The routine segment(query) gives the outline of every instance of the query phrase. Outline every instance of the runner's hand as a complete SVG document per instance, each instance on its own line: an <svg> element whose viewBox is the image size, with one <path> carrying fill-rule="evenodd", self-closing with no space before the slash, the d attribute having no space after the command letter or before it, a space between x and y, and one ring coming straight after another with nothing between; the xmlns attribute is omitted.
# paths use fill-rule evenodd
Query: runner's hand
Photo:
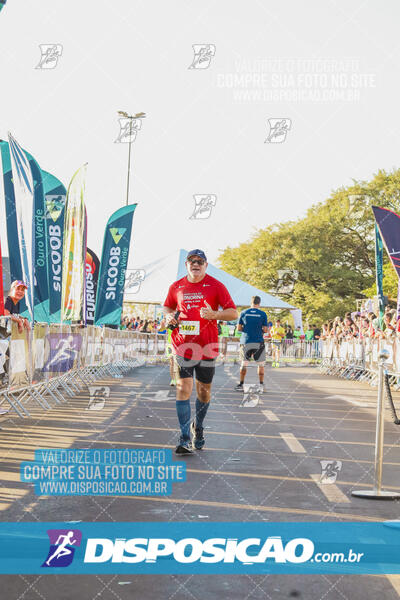
<svg viewBox="0 0 400 600"><path fill-rule="evenodd" d="M178 322L174 317L174 313L168 313L165 318L166 324L167 326L171 324L173 325L177 325L178 323Z"/></svg>
<svg viewBox="0 0 400 600"><path fill-rule="evenodd" d="M212 320L216 318L216 313L215 311L211 309L210 305L205 301L204 301L206 306L201 308L200 311L200 315L203 319Z"/></svg>

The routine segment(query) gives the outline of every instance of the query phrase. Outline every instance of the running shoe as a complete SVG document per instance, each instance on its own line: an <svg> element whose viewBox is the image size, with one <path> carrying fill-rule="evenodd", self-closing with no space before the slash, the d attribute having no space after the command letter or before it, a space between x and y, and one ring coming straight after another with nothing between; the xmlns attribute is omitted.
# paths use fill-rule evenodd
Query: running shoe
<svg viewBox="0 0 400 600"><path fill-rule="evenodd" d="M275 366L278 368L280 367L280 365L278 361Z"/></svg>
<svg viewBox="0 0 400 600"><path fill-rule="evenodd" d="M194 420L191 424L190 430L192 435L192 443L197 450L201 450L203 447L205 443L205 441L203 433L203 427L195 427L195 423Z"/></svg>
<svg viewBox="0 0 400 600"><path fill-rule="evenodd" d="M175 379L171 379L170 384L168 385L172 386L176 386L176 381Z"/></svg>
<svg viewBox="0 0 400 600"><path fill-rule="evenodd" d="M234 389L237 391L243 391L243 383L240 383L236 385Z"/></svg>
<svg viewBox="0 0 400 600"><path fill-rule="evenodd" d="M263 393L267 392L267 388L266 388L265 384L259 384L259 389L261 392L262 393Z"/></svg>
<svg viewBox="0 0 400 600"><path fill-rule="evenodd" d="M272 362L272 367L275 367L276 365L276 363L274 362Z"/></svg>
<svg viewBox="0 0 400 600"><path fill-rule="evenodd" d="M184 455L187 454L193 454L193 448L190 440L186 440L181 437L179 441L179 443L175 450L175 453Z"/></svg>

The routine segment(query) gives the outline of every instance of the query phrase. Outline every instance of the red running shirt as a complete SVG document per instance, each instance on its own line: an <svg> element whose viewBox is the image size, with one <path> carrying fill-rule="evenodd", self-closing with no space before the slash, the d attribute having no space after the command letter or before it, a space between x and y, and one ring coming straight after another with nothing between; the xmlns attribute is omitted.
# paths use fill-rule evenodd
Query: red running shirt
<svg viewBox="0 0 400 600"><path fill-rule="evenodd" d="M206 306L205 301L209 304L212 310L217 311L220 307L224 310L230 308L237 309L226 287L216 279L207 274L199 283L190 283L186 276L171 285L163 306L171 309L180 311L179 320L179 327L172 331L172 343L175 353L186 358L196 360L215 358L218 354L218 331L217 320L208 320L200 317L200 309Z"/></svg>

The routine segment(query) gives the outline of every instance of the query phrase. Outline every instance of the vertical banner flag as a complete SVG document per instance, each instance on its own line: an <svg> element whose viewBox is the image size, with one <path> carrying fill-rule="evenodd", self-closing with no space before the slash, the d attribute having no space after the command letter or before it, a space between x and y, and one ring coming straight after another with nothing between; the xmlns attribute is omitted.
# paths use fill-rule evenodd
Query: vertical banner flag
<svg viewBox="0 0 400 600"><path fill-rule="evenodd" d="M400 216L389 209L372 206L376 222L384 244L393 266L397 273L398 277L400 277Z"/></svg>
<svg viewBox="0 0 400 600"><path fill-rule="evenodd" d="M26 293L26 300L30 319L34 321L34 308L33 293L35 252L33 234L34 236L34 186L32 173L27 156L9 132L9 142L11 157L11 166L15 200L15 208L17 221L18 241L18 245L20 253L22 270L22 277L28 286Z"/></svg>
<svg viewBox="0 0 400 600"><path fill-rule="evenodd" d="M400 216L389 209L372 206L376 222L381 238L381 243L383 242L392 264L396 271L398 277L400 278ZM382 290L378 291L378 296L382 295L382 308L383 306L383 295Z"/></svg>
<svg viewBox="0 0 400 600"><path fill-rule="evenodd" d="M95 311L96 297L100 262L96 254L87 247L86 260L86 325L94 325Z"/></svg>
<svg viewBox="0 0 400 600"><path fill-rule="evenodd" d="M384 311L383 281L383 244L381 236L378 228L375 223L375 254L376 276L376 285L378 300L379 310L380 326L383 317Z"/></svg>
<svg viewBox="0 0 400 600"><path fill-rule="evenodd" d="M42 172L37 162L29 152L25 151L31 169L34 186L34 213L33 217L34 237L34 270L33 293L35 320L38 322L48 322L48 304L49 288L48 284L46 235L45 218L44 192L42 176Z"/></svg>
<svg viewBox="0 0 400 600"><path fill-rule="evenodd" d="M1 242L0 244L0 315L4 315L4 299L3 280L3 274L2 261Z"/></svg>
<svg viewBox="0 0 400 600"><path fill-rule="evenodd" d="M65 209L67 192L63 184L54 176L47 172L43 171L43 181L45 204L45 219L46 233L48 281L49 293L48 303L49 323L61 323L61 303L62 279L64 225Z"/></svg>
<svg viewBox="0 0 400 600"><path fill-rule="evenodd" d="M131 235L133 214L137 205L133 204L121 208L112 214L107 223L104 236L96 301L95 320L95 325L119 325L121 317L125 282L125 275L128 261Z"/></svg>
<svg viewBox="0 0 400 600"><path fill-rule="evenodd" d="M289 312L291 312L294 322L294 328L295 330L298 326L300 329L301 335L304 335L303 325L302 316L302 310L300 309L293 309Z"/></svg>
<svg viewBox="0 0 400 600"><path fill-rule="evenodd" d="M4 194L5 199L6 219L9 258L10 264L10 275L11 281L18 280L23 278L18 240L18 234L16 213L14 189L12 177L11 160L10 149L8 143L4 141L0 141L0 145L2 169Z"/></svg>
<svg viewBox="0 0 400 600"><path fill-rule="evenodd" d="M85 305L85 272L86 250L86 212L84 202L85 181L87 164L85 164L73 176L68 189L67 200L65 210L63 254L62 283L61 321L80 321L85 319L84 309Z"/></svg>

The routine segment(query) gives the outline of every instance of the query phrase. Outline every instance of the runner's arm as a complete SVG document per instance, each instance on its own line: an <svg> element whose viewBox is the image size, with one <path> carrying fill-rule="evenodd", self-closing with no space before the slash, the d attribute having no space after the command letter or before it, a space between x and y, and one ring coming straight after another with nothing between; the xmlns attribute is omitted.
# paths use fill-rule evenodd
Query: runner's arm
<svg viewBox="0 0 400 600"><path fill-rule="evenodd" d="M215 319L220 320L228 321L235 320L238 318L238 311L232 308L228 308L223 310L217 311L215 311Z"/></svg>

